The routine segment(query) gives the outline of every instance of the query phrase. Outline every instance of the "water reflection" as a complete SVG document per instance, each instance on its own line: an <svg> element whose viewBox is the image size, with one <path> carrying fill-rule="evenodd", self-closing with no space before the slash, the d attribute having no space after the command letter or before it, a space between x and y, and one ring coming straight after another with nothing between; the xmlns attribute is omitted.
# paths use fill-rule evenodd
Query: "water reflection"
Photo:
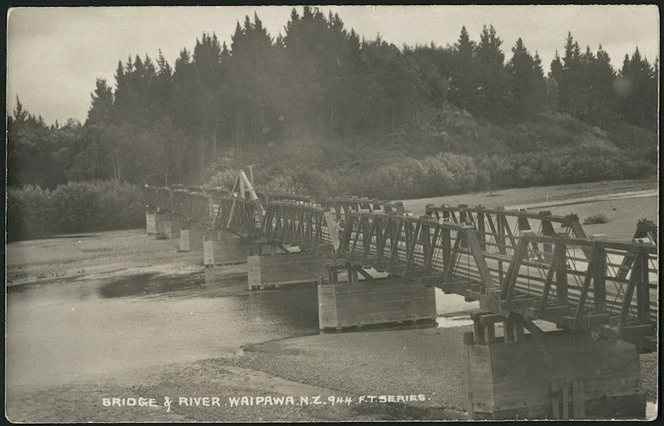
<svg viewBox="0 0 664 426"><path fill-rule="evenodd" d="M144 295L151 294L160 294L187 289L198 288L203 287L205 283L203 274L196 274L180 276L174 276L160 275L156 273L145 273L136 275L126 276L104 284L98 288L99 295L104 298L113 298Z"/></svg>

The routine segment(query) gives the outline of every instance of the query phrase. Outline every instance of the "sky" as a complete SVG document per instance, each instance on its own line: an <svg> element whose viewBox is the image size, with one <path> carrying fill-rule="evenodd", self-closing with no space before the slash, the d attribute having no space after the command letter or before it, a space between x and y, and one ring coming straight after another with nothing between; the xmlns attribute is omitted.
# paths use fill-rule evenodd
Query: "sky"
<svg viewBox="0 0 664 426"><path fill-rule="evenodd" d="M256 12L272 36L282 33L291 11L291 6L164 7L15 8L9 11L7 19L7 109L9 113L15 108L17 94L26 110L36 115L41 115L48 124L73 118L85 122L96 78L105 78L112 87L118 60L126 61L129 55L156 58L159 48L172 66L182 48L192 49L203 32L216 33L220 40L229 42L237 21ZM561 53L569 30L584 50L588 44L594 52L600 44L610 55L614 68L620 68L625 54L632 54L636 47L652 63L659 55L659 9L654 5L510 6L442 6L321 6L326 15L328 10L338 13L348 30L352 28L364 38L373 39L380 33L382 39L398 46L435 43L440 46L453 45L458 38L462 24L466 26L472 40L478 40L483 25L493 24L502 43L507 61L511 56L511 48L520 36L531 53L539 52L546 73L557 49Z"/></svg>

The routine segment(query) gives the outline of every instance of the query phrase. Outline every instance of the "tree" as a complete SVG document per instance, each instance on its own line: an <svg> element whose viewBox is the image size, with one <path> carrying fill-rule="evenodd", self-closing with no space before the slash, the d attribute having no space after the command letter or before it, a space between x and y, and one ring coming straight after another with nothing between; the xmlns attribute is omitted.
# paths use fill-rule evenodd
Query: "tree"
<svg viewBox="0 0 664 426"><path fill-rule="evenodd" d="M545 85L541 62L537 54L532 58L521 38L519 38L512 50L513 55L507 66L510 78L510 88L512 96L511 109L513 113L522 118L533 113L538 111L543 105L545 90Z"/></svg>
<svg viewBox="0 0 664 426"><path fill-rule="evenodd" d="M461 32L458 40L454 47L453 63L451 73L451 88L450 99L459 107L471 111L476 103L478 83L476 62L474 57L475 43L471 41L465 26L462 26Z"/></svg>
<svg viewBox="0 0 664 426"><path fill-rule="evenodd" d="M114 99L112 89L108 87L105 79L97 79L95 91L91 95L92 103L87 116L86 125L93 125L100 122L106 121L110 122Z"/></svg>
<svg viewBox="0 0 664 426"><path fill-rule="evenodd" d="M229 72L231 80L235 83L231 98L236 106L235 133L237 146L241 138L246 143L255 145L269 137L274 124L275 118L271 113L270 102L270 91L274 89L274 81L271 72L274 66L275 52L272 38L262 24L261 20L254 13L254 22L246 15L243 27L238 22L235 31L231 39L231 52L229 63ZM248 130L248 137L245 137L243 130Z"/></svg>
<svg viewBox="0 0 664 426"><path fill-rule="evenodd" d="M620 74L621 79L620 84L617 84L621 115L624 120L636 125L646 127L651 129L655 129L657 125L658 72L658 68L650 65L647 59L641 57L638 46L630 59L626 54Z"/></svg>
<svg viewBox="0 0 664 426"><path fill-rule="evenodd" d="M489 28L484 25L480 37L480 41L475 50L475 56L478 69L479 81L477 101L477 110L483 115L487 117L496 118L503 117L506 105L508 86L508 80L506 71L503 65L504 59L504 55L500 48L502 41L496 34L495 28L491 24Z"/></svg>
<svg viewBox="0 0 664 426"><path fill-rule="evenodd" d="M613 87L616 76L615 72L610 62L610 58L607 52L605 52L600 43L595 58L588 70L588 80L590 83L589 91L587 120L595 124L601 124L611 121L614 117L616 108Z"/></svg>

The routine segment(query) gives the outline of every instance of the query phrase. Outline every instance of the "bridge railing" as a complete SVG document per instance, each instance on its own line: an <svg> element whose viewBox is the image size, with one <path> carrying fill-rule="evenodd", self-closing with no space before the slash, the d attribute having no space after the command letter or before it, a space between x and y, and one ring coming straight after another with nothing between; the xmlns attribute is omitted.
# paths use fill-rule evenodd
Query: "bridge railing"
<svg viewBox="0 0 664 426"><path fill-rule="evenodd" d="M426 217L419 218L394 214L362 212L352 212L347 215L347 220L343 229L337 257L353 264L375 268L380 271L396 273L415 278L430 278L430 274L441 275L444 271L444 262L449 261L453 244L458 238L458 234L470 228L448 222L442 223Z"/></svg>
<svg viewBox="0 0 664 426"><path fill-rule="evenodd" d="M167 188L161 187L152 187L147 185L143 187L143 195L145 204L153 207L157 207L161 210L171 211L173 207L171 199L171 190Z"/></svg>
<svg viewBox="0 0 664 426"><path fill-rule="evenodd" d="M335 227L328 210L318 205L289 201L277 201L268 203L261 229L261 233L265 238L274 242L307 248L315 248L322 244L333 246Z"/></svg>
<svg viewBox="0 0 664 426"><path fill-rule="evenodd" d="M604 336L638 341L647 335L654 335L657 318L657 275L653 270L656 247L652 244L635 241L631 244L566 238L544 237L533 235L524 235L514 256L501 286L500 297L501 309L516 310L511 305L519 294L525 301L530 296L535 296L530 313L523 311L525 305L521 307L521 312L534 319L546 319L569 328L592 331ZM554 246L553 255L548 262L540 259L533 243L548 243ZM586 257L583 251L590 251L590 256Z"/></svg>
<svg viewBox="0 0 664 426"><path fill-rule="evenodd" d="M426 207L426 215L441 220L449 220L455 223L466 223L471 225L478 231L481 241L484 235L505 239L524 231L534 231L537 235L552 236L562 232L573 238L588 238L580 223L577 215L571 214L563 216L559 215L552 215L550 211L530 212L522 210L507 210L503 208L486 208L481 206L471 207L461 204L455 207L447 205L437 206L428 203Z"/></svg>
<svg viewBox="0 0 664 426"><path fill-rule="evenodd" d="M402 276L404 280L415 279L474 300L480 300L484 308L501 315L518 312L532 319L544 319L569 328L596 332L602 336L642 342L643 336L652 336L657 319L657 267L656 246L637 240L632 244L574 238L562 233L551 236L538 235L531 231L524 231L512 236L514 249L504 253L499 244L481 240L472 225L437 220L427 217L418 218L380 213L349 213L336 258L358 266L370 267Z"/></svg>
<svg viewBox="0 0 664 426"><path fill-rule="evenodd" d="M245 199L238 197L225 197L220 200L218 210L214 222L214 229L227 229L239 235L247 237L256 235L260 232L261 224L261 217L262 213L258 212L258 205L255 200Z"/></svg>
<svg viewBox="0 0 664 426"><path fill-rule="evenodd" d="M211 198L207 195L203 193L192 193L180 190L176 190L171 192L171 212L191 220L207 223L211 220L210 211Z"/></svg>
<svg viewBox="0 0 664 426"><path fill-rule="evenodd" d="M170 188L160 187L153 187L145 185L143 188L144 201L148 206L157 207L161 210L170 212L188 220L199 221L205 223L209 223L214 216L213 195L206 192L200 188L192 188L186 189L181 185Z"/></svg>

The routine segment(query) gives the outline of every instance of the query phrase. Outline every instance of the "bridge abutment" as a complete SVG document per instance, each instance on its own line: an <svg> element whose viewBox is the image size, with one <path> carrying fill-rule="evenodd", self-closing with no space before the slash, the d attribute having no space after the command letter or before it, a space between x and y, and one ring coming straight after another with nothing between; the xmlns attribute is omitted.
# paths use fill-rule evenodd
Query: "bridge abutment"
<svg viewBox="0 0 664 426"><path fill-rule="evenodd" d="M620 341L596 340L588 333L560 330L545 332L536 329L534 334L524 334L524 321L519 317L508 320L493 314L474 316L475 331L465 334L468 412L472 419L513 419L630 418L637 419L645 417L645 393L639 388L640 376L640 364L635 345ZM503 336L496 337L496 325L502 321Z"/></svg>
<svg viewBox="0 0 664 426"><path fill-rule="evenodd" d="M329 279L318 284L319 318L319 327L321 331L332 330L342 330L346 328L370 325L401 323L433 322L437 316L434 288L424 285L421 281L413 280L404 281L401 277L371 278L360 280L358 270L354 268L347 268L341 273L347 278L339 277L340 268L331 265L329 269ZM362 270L361 275L367 274Z"/></svg>

